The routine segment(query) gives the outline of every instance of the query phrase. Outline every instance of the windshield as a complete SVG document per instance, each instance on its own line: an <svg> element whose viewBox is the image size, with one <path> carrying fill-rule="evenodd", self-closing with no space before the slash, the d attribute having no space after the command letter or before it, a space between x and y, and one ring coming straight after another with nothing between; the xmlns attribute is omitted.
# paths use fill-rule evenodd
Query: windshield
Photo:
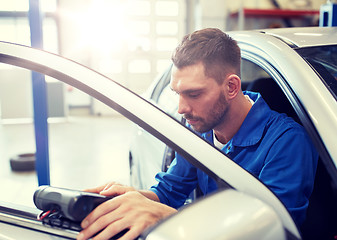
<svg viewBox="0 0 337 240"><path fill-rule="evenodd" d="M311 47L299 49L297 51L303 58L309 62L312 67L316 70L321 77L322 81L324 82L326 86L337 101L337 45L333 45L331 46L327 46Z"/></svg>

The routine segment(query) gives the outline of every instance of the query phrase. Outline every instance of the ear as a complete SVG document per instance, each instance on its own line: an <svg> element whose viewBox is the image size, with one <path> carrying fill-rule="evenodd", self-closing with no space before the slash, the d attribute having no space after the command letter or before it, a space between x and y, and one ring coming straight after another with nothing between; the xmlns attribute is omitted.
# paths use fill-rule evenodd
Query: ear
<svg viewBox="0 0 337 240"><path fill-rule="evenodd" d="M235 98L241 89L241 80L237 75L233 74L232 74L227 77L227 85L228 95L229 99L231 99Z"/></svg>

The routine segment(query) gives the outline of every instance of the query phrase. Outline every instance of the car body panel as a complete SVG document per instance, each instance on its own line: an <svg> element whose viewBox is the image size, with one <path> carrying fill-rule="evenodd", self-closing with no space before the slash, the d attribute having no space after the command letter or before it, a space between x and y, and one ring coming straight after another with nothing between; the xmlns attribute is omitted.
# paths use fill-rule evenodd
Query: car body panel
<svg viewBox="0 0 337 240"><path fill-rule="evenodd" d="M187 206L179 211L179 213L174 217L169 218L152 230L146 237L147 240L166 240L173 239L178 240L191 239L195 240L214 239L254 239L265 240L269 239L278 240L286 239L286 234L282 226L282 222L271 208L266 204L243 193L235 191L231 189L227 189L211 197L207 197L203 200ZM201 232L195 229L203 229ZM194 218L194 222L189 220ZM237 204L233 205L234 201Z"/></svg>
<svg viewBox="0 0 337 240"><path fill-rule="evenodd" d="M44 240L53 239L72 239L76 238L77 234L75 231L66 230L57 228L53 228L43 224L36 219L41 211L35 208L9 203L4 202L0 202L0 239L40 239Z"/></svg>
<svg viewBox="0 0 337 240"><path fill-rule="evenodd" d="M1 228L0 239L10 240L8 239L29 239L50 240L57 240L68 239L70 238L68 237L62 237L59 235L55 235L51 233L56 229L54 229L45 227L45 232L36 230L37 231L33 231L29 228L23 227L18 230L18 225L13 224L8 224L0 222L0 230ZM71 238L73 239L77 237L74 234ZM64 230L59 230L62 231L62 235L64 235Z"/></svg>
<svg viewBox="0 0 337 240"><path fill-rule="evenodd" d="M268 35L271 35L282 40L283 41L291 45L298 47L302 47L326 45L331 45L336 44L335 36L337 31L336 27L326 27L322 28L312 27L303 27L301 28L291 28L273 29L273 28L261 30L256 30L263 32Z"/></svg>

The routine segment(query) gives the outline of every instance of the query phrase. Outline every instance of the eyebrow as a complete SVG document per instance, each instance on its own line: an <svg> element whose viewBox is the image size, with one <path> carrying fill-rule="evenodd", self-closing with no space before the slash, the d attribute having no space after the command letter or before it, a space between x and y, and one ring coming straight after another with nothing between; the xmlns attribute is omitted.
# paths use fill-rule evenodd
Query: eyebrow
<svg viewBox="0 0 337 240"><path fill-rule="evenodd" d="M199 92L203 92L204 90L200 88L196 89L190 89L184 90L181 92L179 92L175 91L170 85L170 89L174 92L178 94L182 94L181 93L185 94L189 94Z"/></svg>

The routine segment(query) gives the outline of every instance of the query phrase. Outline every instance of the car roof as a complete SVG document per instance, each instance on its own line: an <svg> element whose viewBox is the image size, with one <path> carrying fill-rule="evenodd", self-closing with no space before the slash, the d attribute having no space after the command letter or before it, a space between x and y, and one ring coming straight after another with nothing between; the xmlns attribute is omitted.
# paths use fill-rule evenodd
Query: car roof
<svg viewBox="0 0 337 240"><path fill-rule="evenodd" d="M323 45L336 44L337 32L337 27L303 27L299 28L276 28L270 29L256 30L256 31L269 35L273 36L280 39L285 42L289 45L293 47L303 47Z"/></svg>

